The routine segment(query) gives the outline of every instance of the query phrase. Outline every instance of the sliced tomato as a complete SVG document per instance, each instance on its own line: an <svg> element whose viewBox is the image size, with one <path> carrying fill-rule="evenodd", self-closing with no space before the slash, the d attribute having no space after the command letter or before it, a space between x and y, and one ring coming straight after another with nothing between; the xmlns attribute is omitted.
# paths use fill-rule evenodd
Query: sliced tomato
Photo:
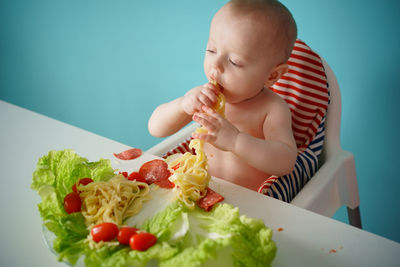
<svg viewBox="0 0 400 267"><path fill-rule="evenodd" d="M164 179L164 180L157 181L154 183L163 188L170 189L174 188L175 186L175 184L168 179Z"/></svg>
<svg viewBox="0 0 400 267"><path fill-rule="evenodd" d="M160 186L160 187L169 188L173 188L174 184L167 179L170 177L171 173L168 168L168 165L164 160L156 159L144 163L141 167L139 171L139 174L144 177L147 183L150 184L154 183Z"/></svg>
<svg viewBox="0 0 400 267"><path fill-rule="evenodd" d="M146 183L146 179L138 172L133 172L129 174L127 178L127 179L132 181L135 180L139 182L141 182Z"/></svg>
<svg viewBox="0 0 400 267"><path fill-rule="evenodd" d="M115 157L122 160L132 160L137 158L141 156L143 152L142 151L141 149L137 148L131 148L133 149L129 149L117 154L115 152L114 155Z"/></svg>
<svg viewBox="0 0 400 267"><path fill-rule="evenodd" d="M153 246L157 241L157 237L154 235L150 233L145 233L141 232L143 233L138 233L134 235L131 236L129 242L130 247L134 250L145 251L149 248Z"/></svg>
<svg viewBox="0 0 400 267"><path fill-rule="evenodd" d="M86 185L94 181L90 178L86 178L88 177L84 178L81 178L78 183L78 185ZM72 187L73 192L79 193L78 192L77 187L75 183Z"/></svg>
<svg viewBox="0 0 400 267"><path fill-rule="evenodd" d="M119 174L123 175L125 178L128 178L128 172L119 172Z"/></svg>
<svg viewBox="0 0 400 267"><path fill-rule="evenodd" d="M64 207L65 211L69 214L76 212L80 212L81 210L81 200L79 194L75 192L70 192L72 193L67 194L64 199Z"/></svg>
<svg viewBox="0 0 400 267"><path fill-rule="evenodd" d="M132 235L137 234L137 232L139 229L132 227L125 226L125 227L120 228L117 238L120 243L122 244L129 245L130 239Z"/></svg>
<svg viewBox="0 0 400 267"><path fill-rule="evenodd" d="M113 223L105 222L107 223L103 223L93 226L91 230L91 233L93 241L97 242L104 241L110 241L117 237L119 231L117 225Z"/></svg>
<svg viewBox="0 0 400 267"><path fill-rule="evenodd" d="M199 207L204 209L205 211L209 211L212 209L213 205L224 200L224 197L219 194L208 187L206 195L203 198L199 199L197 203Z"/></svg>

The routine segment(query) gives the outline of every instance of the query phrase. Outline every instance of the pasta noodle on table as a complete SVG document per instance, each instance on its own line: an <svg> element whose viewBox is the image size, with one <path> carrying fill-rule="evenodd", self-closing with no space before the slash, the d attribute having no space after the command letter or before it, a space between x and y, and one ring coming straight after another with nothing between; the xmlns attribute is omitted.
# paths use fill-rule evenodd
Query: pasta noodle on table
<svg viewBox="0 0 400 267"><path fill-rule="evenodd" d="M172 174L168 179L175 184L174 190L176 193L178 198L189 208L194 208L195 202L205 196L209 182L211 177L208 172L207 158L203 150L204 141L197 139L191 139L189 146L190 149L195 149L196 155L187 152L181 156L171 155L166 160L171 170ZM219 93L217 101L213 108L213 109L224 117L225 105L225 98L223 94ZM204 127L196 128L196 133L206 133L207 131ZM219 86L215 83L216 86Z"/></svg>
<svg viewBox="0 0 400 267"><path fill-rule="evenodd" d="M143 202L150 199L149 187L146 183L127 180L123 175L117 175L108 181L103 181L95 182L84 185L78 186L78 190L81 191L80 195L82 202L82 214L88 227L90 227L105 222L109 222L114 223L119 226L123 225L124 220L140 212Z"/></svg>

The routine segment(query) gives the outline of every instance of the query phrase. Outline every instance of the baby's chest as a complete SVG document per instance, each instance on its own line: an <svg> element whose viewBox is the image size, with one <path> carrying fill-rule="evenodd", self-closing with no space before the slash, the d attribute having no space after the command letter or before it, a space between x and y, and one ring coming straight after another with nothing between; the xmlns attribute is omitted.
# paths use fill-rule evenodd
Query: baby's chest
<svg viewBox="0 0 400 267"><path fill-rule="evenodd" d="M264 138L263 130L263 126L265 119L266 113L261 110L257 110L252 108L248 109L226 109L226 117L237 129L241 131L249 134L255 137Z"/></svg>

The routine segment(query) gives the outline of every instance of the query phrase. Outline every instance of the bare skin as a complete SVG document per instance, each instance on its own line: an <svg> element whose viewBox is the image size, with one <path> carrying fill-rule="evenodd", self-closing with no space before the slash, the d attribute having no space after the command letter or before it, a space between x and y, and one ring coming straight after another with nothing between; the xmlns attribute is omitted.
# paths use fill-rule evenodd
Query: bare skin
<svg viewBox="0 0 400 267"><path fill-rule="evenodd" d="M290 173L293 168L297 154L297 150L291 127L291 113L285 101L267 88L277 81L287 70L287 65L282 60L281 45L277 45L276 30L268 14L256 10L241 13L241 9L228 2L215 16L211 25L204 64L205 73L209 81L216 81L219 85L226 98L225 118L210 109L217 100L219 89L211 83L196 87L190 90L183 96L170 102L160 105L153 113L149 121L149 130L152 135L160 137L171 135L193 120L201 124L209 131L205 134L193 134L193 138L198 138L206 141L204 149L208 158L209 170L210 174L256 191L263 181L271 175L282 175Z"/></svg>

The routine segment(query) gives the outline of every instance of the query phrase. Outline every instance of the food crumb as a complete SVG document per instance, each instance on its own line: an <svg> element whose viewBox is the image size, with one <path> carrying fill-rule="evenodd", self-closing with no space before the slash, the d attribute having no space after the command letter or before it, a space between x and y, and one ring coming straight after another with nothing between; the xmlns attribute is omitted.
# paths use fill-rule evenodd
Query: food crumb
<svg viewBox="0 0 400 267"><path fill-rule="evenodd" d="M279 232L281 232L285 229L281 227L276 230Z"/></svg>
<svg viewBox="0 0 400 267"><path fill-rule="evenodd" d="M332 249L328 252L331 253L335 253L338 252L334 249Z"/></svg>

